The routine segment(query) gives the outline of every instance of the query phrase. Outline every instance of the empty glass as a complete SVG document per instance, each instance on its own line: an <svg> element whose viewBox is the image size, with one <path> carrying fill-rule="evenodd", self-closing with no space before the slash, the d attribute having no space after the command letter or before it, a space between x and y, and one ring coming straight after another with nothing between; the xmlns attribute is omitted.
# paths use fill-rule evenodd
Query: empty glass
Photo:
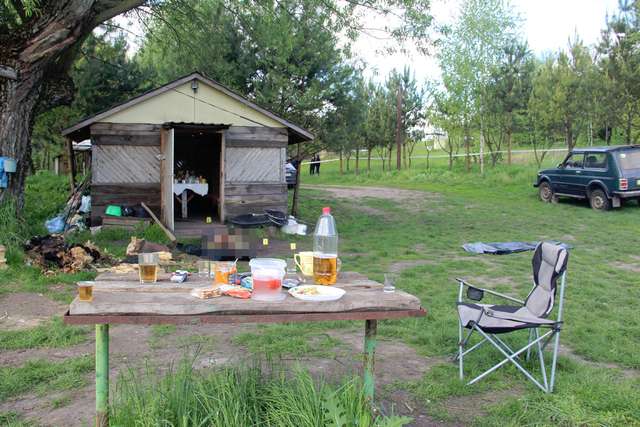
<svg viewBox="0 0 640 427"><path fill-rule="evenodd" d="M211 271L211 261L209 260L198 260L197 262L198 274L199 277L208 278L212 276Z"/></svg>
<svg viewBox="0 0 640 427"><path fill-rule="evenodd" d="M398 275L394 273L388 273L384 275L384 281L383 292L387 293L391 293L395 292Z"/></svg>

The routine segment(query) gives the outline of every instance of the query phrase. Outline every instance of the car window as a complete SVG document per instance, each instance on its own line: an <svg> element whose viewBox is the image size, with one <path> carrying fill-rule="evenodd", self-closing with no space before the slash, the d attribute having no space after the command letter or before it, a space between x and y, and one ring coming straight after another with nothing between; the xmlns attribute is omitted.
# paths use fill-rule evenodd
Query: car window
<svg viewBox="0 0 640 427"><path fill-rule="evenodd" d="M607 168L607 153L587 153L585 157L585 161L584 168L603 169Z"/></svg>
<svg viewBox="0 0 640 427"><path fill-rule="evenodd" d="M574 153L569 156L566 160L564 164L565 169L566 168L570 168L574 169L579 168L583 168L584 158L584 153Z"/></svg>
<svg viewBox="0 0 640 427"><path fill-rule="evenodd" d="M617 153L618 161L620 167L624 172L628 172L636 170L640 170L640 149L635 149L631 150L625 150Z"/></svg>

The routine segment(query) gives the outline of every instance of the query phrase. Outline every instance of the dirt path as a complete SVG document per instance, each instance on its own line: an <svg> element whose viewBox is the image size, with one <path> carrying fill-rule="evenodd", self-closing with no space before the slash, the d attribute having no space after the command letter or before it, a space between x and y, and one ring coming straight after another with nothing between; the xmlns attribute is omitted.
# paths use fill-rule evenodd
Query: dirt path
<svg viewBox="0 0 640 427"><path fill-rule="evenodd" d="M437 209L442 199L441 194L414 190L401 189L388 187L350 186L335 186L313 185L304 184L300 187L304 189L319 190L328 193L333 197L340 199L352 200L361 200L369 198L386 200L396 202L409 211L414 212L426 209L431 210Z"/></svg>

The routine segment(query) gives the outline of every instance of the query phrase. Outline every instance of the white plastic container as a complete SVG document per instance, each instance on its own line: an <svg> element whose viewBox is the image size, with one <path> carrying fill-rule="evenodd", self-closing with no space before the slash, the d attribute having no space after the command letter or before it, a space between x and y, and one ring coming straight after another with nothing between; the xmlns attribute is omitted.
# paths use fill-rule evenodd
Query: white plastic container
<svg viewBox="0 0 640 427"><path fill-rule="evenodd" d="M285 275L286 269L286 261L272 258L253 258L249 264L251 269L253 286L252 299L260 301L281 301L286 298L286 294L282 292L282 281Z"/></svg>

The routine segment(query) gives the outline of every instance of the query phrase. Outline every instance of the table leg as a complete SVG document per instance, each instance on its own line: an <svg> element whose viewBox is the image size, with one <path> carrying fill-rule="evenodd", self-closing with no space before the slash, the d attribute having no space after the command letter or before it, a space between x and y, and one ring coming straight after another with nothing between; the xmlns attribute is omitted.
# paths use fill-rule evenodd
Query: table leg
<svg viewBox="0 0 640 427"><path fill-rule="evenodd" d="M367 399L372 402L374 398L375 384L375 350L377 342L376 336L377 332L377 320L365 320L365 327L364 352L364 392Z"/></svg>
<svg viewBox="0 0 640 427"><path fill-rule="evenodd" d="M108 427L109 423L109 332L109 324L98 324L96 327L96 359L95 363L96 379L96 418L95 423L96 427Z"/></svg>
<svg viewBox="0 0 640 427"><path fill-rule="evenodd" d="M181 194L181 214L183 219L187 219L187 206L188 202L187 197L187 192L185 189Z"/></svg>

